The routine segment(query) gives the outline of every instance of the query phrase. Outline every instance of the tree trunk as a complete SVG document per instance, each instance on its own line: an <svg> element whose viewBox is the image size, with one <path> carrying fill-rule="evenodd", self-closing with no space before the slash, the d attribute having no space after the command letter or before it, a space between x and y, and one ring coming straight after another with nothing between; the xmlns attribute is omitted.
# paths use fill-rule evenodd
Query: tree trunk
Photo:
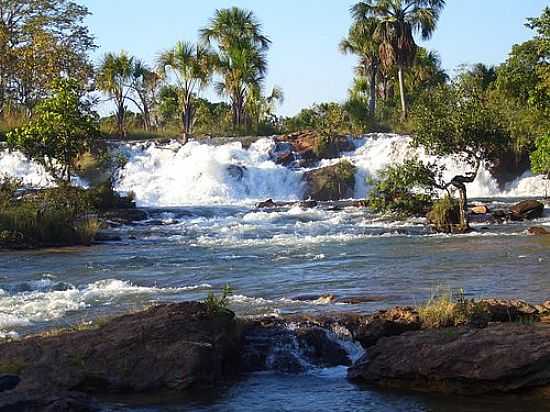
<svg viewBox="0 0 550 412"><path fill-rule="evenodd" d="M372 64L370 70L371 68L370 89L369 112L370 117L374 117L376 109L376 102L377 74L377 64Z"/></svg>
<svg viewBox="0 0 550 412"><path fill-rule="evenodd" d="M401 115L401 119L402 121L406 119L407 117L407 108L405 95L404 78L404 69L403 65L399 65L398 68L398 76L400 92L401 109L402 111Z"/></svg>
<svg viewBox="0 0 550 412"><path fill-rule="evenodd" d="M467 195L466 188L465 184L461 183L457 187L459 191L459 210L460 226L459 231L462 232L468 227L468 224L466 216L467 200Z"/></svg>
<svg viewBox="0 0 550 412"><path fill-rule="evenodd" d="M117 112L116 116L117 120L117 129L119 137L126 137L126 131L124 125L125 115L125 111L124 102L119 102L117 106Z"/></svg>
<svg viewBox="0 0 550 412"><path fill-rule="evenodd" d="M192 125L193 109L192 104L188 102L185 106L184 110L182 114L182 119L183 127L181 143L182 145L186 145L188 143L191 132Z"/></svg>

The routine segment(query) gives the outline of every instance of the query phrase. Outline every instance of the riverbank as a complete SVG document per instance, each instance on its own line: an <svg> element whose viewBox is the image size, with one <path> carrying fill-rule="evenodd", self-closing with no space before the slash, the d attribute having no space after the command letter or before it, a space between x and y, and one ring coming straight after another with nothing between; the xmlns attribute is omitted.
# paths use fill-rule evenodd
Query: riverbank
<svg viewBox="0 0 550 412"><path fill-rule="evenodd" d="M98 410L104 397L130 399L131 394L154 397L155 393L179 393L241 380L249 373L269 370L292 375L305 373L308 368L350 367L349 376L375 386L466 395L517 392L544 398L550 397L550 365L543 360L550 358L550 302L533 306L522 300L486 300L453 303L455 310L462 310L464 305L476 305L476 316L463 319L459 325L435 327L426 323L425 308L396 308L371 314L333 314L250 319L239 318L223 307L211 307L195 302L158 305L145 310L64 330L52 331L0 344L0 410L43 410L46 406L57 410ZM360 348L350 349L353 342L360 343L367 353L358 359Z"/></svg>

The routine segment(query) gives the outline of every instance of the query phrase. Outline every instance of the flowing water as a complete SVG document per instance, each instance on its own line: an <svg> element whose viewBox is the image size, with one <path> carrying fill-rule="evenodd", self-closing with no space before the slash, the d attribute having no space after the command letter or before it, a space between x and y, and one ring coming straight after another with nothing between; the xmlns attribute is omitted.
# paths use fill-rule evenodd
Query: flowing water
<svg viewBox="0 0 550 412"><path fill-rule="evenodd" d="M303 198L302 170L294 170L274 164L268 155L273 146L271 139L260 139L248 149L237 143L215 146L193 143L186 145L127 144L118 149L130 160L120 175L118 190L135 192L139 206L148 211L149 219L136 225L111 229L123 239L119 242L91 247L19 252L0 252L0 336L17 336L142 307L152 302L200 299L230 283L235 290L230 306L241 316L330 311L373 311L387 306L422 303L436 288L463 288L469 297L519 297L535 302L547 300L550 289L550 238L527 236L527 224L476 225L476 233L453 236L431 234L421 219L391 221L354 207L301 209L298 205L270 211L254 210L254 202L269 198L288 201ZM347 382L344 369L312 369L301 375L283 375L273 372L257 373L228 387L182 400L167 399L155 400L155 407L132 406L131 410L266 411L354 410L377 411L487 411L544 410L542 405L512 398L461 399L376 391ZM430 160L424 153L409 148L407 136L375 135L355 140L356 150L344 155L358 167L355 198L363 198L368 191L367 177L373 176L386 165L396 163L411 155ZM522 197L546 195L547 183L539 177L523 176L502 189L485 168L468 191L497 209ZM46 186L52 183L44 170L15 153L0 153L1 172L20 177L29 185ZM529 225L550 226L550 213L547 209L544 217ZM458 160L446 159L449 174L461 167ZM358 298L360 304L337 303L352 297ZM335 303L319 297L330 294L337 298Z"/></svg>

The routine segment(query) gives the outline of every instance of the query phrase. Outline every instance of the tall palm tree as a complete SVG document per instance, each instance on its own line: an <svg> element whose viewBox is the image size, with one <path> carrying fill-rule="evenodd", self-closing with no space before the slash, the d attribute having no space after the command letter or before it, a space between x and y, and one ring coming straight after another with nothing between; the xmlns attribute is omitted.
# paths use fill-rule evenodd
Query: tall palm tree
<svg viewBox="0 0 550 412"><path fill-rule="evenodd" d="M427 89L431 89L448 81L449 77L441 66L441 59L438 53L434 51L429 51L421 46L417 51L417 55L414 63L405 75L405 84L408 89L418 92Z"/></svg>
<svg viewBox="0 0 550 412"><path fill-rule="evenodd" d="M140 60L136 59L133 66L132 79L133 89L136 95L136 100L132 97L129 98L137 107L140 111L143 117L143 123L145 131L149 131L155 122L152 117L152 111L157 102L157 97L160 87L160 83L161 77L155 71L150 69L147 65Z"/></svg>
<svg viewBox="0 0 550 412"><path fill-rule="evenodd" d="M351 28L347 37L339 45L340 51L345 54L351 53L359 56L360 62L356 70L357 75L361 78L368 77L369 89L369 115L374 116L376 108L377 84L377 77L380 63L379 54L379 49L380 45L375 36L377 25L377 19L368 16L367 18L356 21ZM361 81L356 84L361 86Z"/></svg>
<svg viewBox="0 0 550 412"><path fill-rule="evenodd" d="M242 126L245 118L245 105L247 92L261 86L267 70L267 60L266 53L271 42L268 37L263 34L262 27L253 12L235 7L227 9L218 9L207 27L203 28L200 32L201 39L207 44L215 44L218 50L219 58L218 71L224 79L215 86L220 94L229 96L232 105L233 117L233 125L237 127Z"/></svg>
<svg viewBox="0 0 550 412"><path fill-rule="evenodd" d="M380 54L381 62L385 67L397 66L402 114L402 119L407 117L407 106L405 94L404 73L413 63L416 56L417 46L414 35L419 33L422 40L428 40L435 30L441 13L445 5L446 0L363 0L352 7L352 13L355 20L363 20L369 17L377 19L376 37L380 40Z"/></svg>
<svg viewBox="0 0 550 412"><path fill-rule="evenodd" d="M178 42L174 48L162 53L158 59L158 66L159 72L164 79L168 80L172 79L175 83L178 93L178 101L180 108L181 119L183 128L182 135L182 143L185 144L188 142L192 129L195 111L194 102L200 93L210 82L214 65L214 57L210 49L204 45L187 42Z"/></svg>
<svg viewBox="0 0 550 412"><path fill-rule="evenodd" d="M125 116L127 109L126 105L132 91L132 75L134 68L134 58L123 51L118 54L114 53L107 53L103 58L98 69L97 82L98 89L106 93L115 104L115 113L117 124L117 129L119 136L126 136L125 121Z"/></svg>

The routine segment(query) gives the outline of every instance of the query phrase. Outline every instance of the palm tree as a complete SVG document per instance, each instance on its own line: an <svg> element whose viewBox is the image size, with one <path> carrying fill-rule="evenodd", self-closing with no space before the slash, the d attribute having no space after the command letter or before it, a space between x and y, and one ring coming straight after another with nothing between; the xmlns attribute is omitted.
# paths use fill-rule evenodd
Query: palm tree
<svg viewBox="0 0 550 412"><path fill-rule="evenodd" d="M159 72L164 79L168 80L173 79L178 93L178 100L183 128L182 135L182 144L186 144L191 133L195 111L194 102L198 95L210 82L214 65L214 57L210 50L207 46L185 42L178 42L174 48L161 54L158 60L158 64Z"/></svg>
<svg viewBox="0 0 550 412"><path fill-rule="evenodd" d="M246 112L246 119L249 124L249 127L255 127L255 131L258 131L258 127L263 121L275 118L274 112L277 104L280 104L284 102L284 94L281 88L277 86L274 86L270 95L266 96L262 95L262 88L254 86L251 90L248 91L245 104Z"/></svg>
<svg viewBox="0 0 550 412"><path fill-rule="evenodd" d="M407 106L405 94L404 73L414 62L418 46L415 41L414 35L419 32L422 40L429 40L436 28L441 12L445 5L446 0L363 0L352 7L352 13L355 20L364 20L373 16L377 21L376 36L380 42L380 56L381 62L385 67L397 66L402 114L402 120L407 117Z"/></svg>
<svg viewBox="0 0 550 412"><path fill-rule="evenodd" d="M369 96L369 115L374 116L376 108L377 86L377 77L380 63L379 54L379 48L380 44L374 36L377 28L377 20L371 16L363 20L356 21L351 28L347 38L342 41L339 46L341 52L345 54L351 53L359 56L360 61L359 65L356 69L356 73L359 77L355 83L356 91L360 90L364 85L363 79L368 78Z"/></svg>
<svg viewBox="0 0 550 412"><path fill-rule="evenodd" d="M207 44L215 43L217 47L219 56L218 71L224 79L215 86L219 94L229 96L232 105L233 117L233 125L237 127L241 126L245 118L245 105L247 92L261 86L267 70L267 60L266 53L271 42L262 32L262 27L253 12L235 7L227 9L218 9L207 27L200 31L201 39Z"/></svg>
<svg viewBox="0 0 550 412"><path fill-rule="evenodd" d="M132 79L133 89L137 98L129 97L129 98L137 107L140 111L143 117L143 123L145 131L149 131L154 124L156 124L152 117L153 108L156 106L160 83L161 78L159 74L152 70L140 60L135 60L135 61L132 73Z"/></svg>
<svg viewBox="0 0 550 412"><path fill-rule="evenodd" d="M414 63L406 74L405 77L405 82L407 89L419 92L427 89L431 89L445 83L449 80L449 77L441 66L441 59L438 53L434 51L429 51L421 46L417 51L417 55Z"/></svg>
<svg viewBox="0 0 550 412"><path fill-rule="evenodd" d="M134 68L134 58L129 56L126 52L123 51L118 54L112 53L107 53L102 60L98 69L97 82L97 88L108 95L110 100L114 101L116 109L115 113L117 124L117 128L119 136L126 136L126 130L124 125L127 108L126 104L132 91L132 75Z"/></svg>

